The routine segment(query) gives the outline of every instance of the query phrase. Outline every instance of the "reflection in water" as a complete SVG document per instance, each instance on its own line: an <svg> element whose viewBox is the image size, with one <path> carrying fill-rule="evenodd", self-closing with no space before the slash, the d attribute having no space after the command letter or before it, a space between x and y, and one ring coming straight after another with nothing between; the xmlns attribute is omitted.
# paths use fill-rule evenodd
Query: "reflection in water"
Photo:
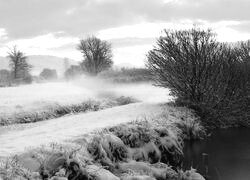
<svg viewBox="0 0 250 180"><path fill-rule="evenodd" d="M183 169L189 169L192 167L198 170L201 174L208 176L209 180L250 180L250 129L244 128L239 128L237 129L222 129L214 131L211 137L203 141L187 142L184 150L185 158L183 164ZM206 172L206 165L207 163L208 172Z"/></svg>

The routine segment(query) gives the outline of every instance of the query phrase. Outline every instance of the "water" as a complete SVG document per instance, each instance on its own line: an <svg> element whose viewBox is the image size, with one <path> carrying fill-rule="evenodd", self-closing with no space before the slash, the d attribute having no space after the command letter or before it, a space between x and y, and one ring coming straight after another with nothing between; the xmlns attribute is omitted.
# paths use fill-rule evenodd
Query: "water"
<svg viewBox="0 0 250 180"><path fill-rule="evenodd" d="M203 141L187 142L184 150L185 158L183 164L184 168L189 169L192 167L197 169L202 174L207 176L209 180L250 180L250 129L244 128L239 128L237 129L222 129L214 131L211 136L207 139ZM207 163L207 169L205 168Z"/></svg>

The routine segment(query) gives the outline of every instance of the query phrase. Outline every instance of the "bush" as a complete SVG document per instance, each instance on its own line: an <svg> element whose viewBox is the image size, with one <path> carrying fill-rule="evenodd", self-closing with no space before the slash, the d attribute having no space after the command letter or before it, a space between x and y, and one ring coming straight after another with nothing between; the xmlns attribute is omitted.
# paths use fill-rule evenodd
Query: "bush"
<svg viewBox="0 0 250 180"><path fill-rule="evenodd" d="M5 69L1 69L0 72L0 87L10 86L11 84L11 72L9 70Z"/></svg>
<svg viewBox="0 0 250 180"><path fill-rule="evenodd" d="M43 79L46 80L52 80L57 79L58 75L57 77L57 71L54 69L50 69L47 68L43 69L43 70L40 74L39 76Z"/></svg>
<svg viewBox="0 0 250 180"><path fill-rule="evenodd" d="M249 53L250 47L250 42L243 42L235 45L231 45L217 42L215 34L209 30L191 29L192 30L174 31L165 31L165 36L160 37L157 42L157 46L149 52L147 66L155 76L155 80L158 85L169 88L173 96L177 98L177 103L188 106L194 109L205 123L211 127L241 125L246 123L250 115L250 105L249 101L250 89L250 57Z"/></svg>
<svg viewBox="0 0 250 180"><path fill-rule="evenodd" d="M80 76L83 72L81 67L77 65L72 65L65 71L64 76L65 78L69 80L69 79L73 79Z"/></svg>

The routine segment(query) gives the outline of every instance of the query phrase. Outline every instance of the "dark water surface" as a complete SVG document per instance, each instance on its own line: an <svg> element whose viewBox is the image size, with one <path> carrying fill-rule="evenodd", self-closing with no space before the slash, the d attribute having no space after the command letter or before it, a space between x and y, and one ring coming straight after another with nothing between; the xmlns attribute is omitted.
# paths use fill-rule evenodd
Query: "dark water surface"
<svg viewBox="0 0 250 180"><path fill-rule="evenodd" d="M211 136L207 139L202 141L188 142L185 147L184 151L185 157L183 165L185 169L190 169L191 165L194 168L198 169L199 172L204 175L207 174L209 180L250 180L250 129L244 128L233 128L231 129L222 129L214 131Z"/></svg>

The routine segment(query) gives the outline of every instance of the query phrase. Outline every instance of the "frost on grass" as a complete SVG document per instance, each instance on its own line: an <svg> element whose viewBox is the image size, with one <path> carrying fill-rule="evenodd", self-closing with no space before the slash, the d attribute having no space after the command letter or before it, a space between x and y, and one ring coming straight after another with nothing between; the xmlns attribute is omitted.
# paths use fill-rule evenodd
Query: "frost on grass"
<svg viewBox="0 0 250 180"><path fill-rule="evenodd" d="M21 179L21 178L25 179L29 179L28 178L31 173L29 170L21 166L18 162L17 157L12 157L5 160L1 160L0 163L0 180L1 178L1 177L5 180Z"/></svg>
<svg viewBox="0 0 250 180"><path fill-rule="evenodd" d="M102 109L111 108L111 107L124 105L137 102L137 100L131 97L120 96L120 97L112 99L104 100L100 101L94 100L89 100L76 104L63 105L57 104L51 105L39 110L33 111L25 111L12 114L8 115L0 115L0 126L8 125L13 124L29 123L41 121L56 118L61 117L68 114L73 114L86 112L91 111L97 111Z"/></svg>
<svg viewBox="0 0 250 180"><path fill-rule="evenodd" d="M195 138L202 138L205 133L197 118L189 111L183 113L183 109L181 110L169 107L169 111L149 119L145 118L128 123L106 128L83 136L83 138L63 144L52 144L49 146L31 150L28 154L31 156L30 161L41 162L36 172L27 171L28 166L20 156L17 158L19 166L14 165L9 165L7 169L3 172L5 165L1 164L1 175L6 179L15 176L21 176L25 178L35 176L39 179L46 178L55 179L61 177L71 180L83 178L88 179L128 179L141 179L143 178L161 180L161 179L180 180L188 180L194 178L198 180L203 180L203 177L194 170L184 172L178 169L183 156L182 152L184 144L184 140ZM187 129L196 132L187 133ZM190 124L196 124L194 129ZM21 168L26 169L25 174ZM189 123L184 122L188 118Z"/></svg>

